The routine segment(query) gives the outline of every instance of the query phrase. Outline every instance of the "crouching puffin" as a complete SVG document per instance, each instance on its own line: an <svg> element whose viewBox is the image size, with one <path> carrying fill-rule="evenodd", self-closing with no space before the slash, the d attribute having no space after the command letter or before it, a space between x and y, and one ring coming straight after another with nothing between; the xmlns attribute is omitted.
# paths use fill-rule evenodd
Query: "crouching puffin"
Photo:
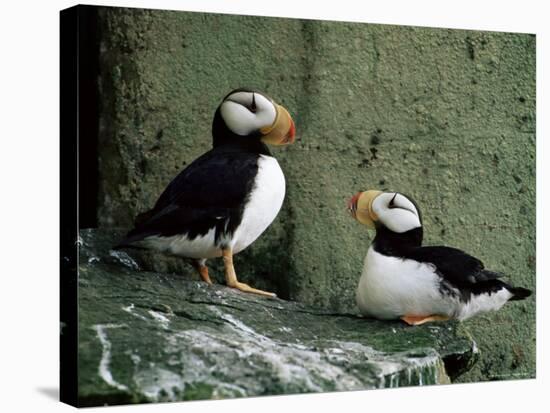
<svg viewBox="0 0 550 413"><path fill-rule="evenodd" d="M277 161L270 153L266 145L284 145L293 143L295 138L295 125L288 111L261 92L245 89L237 89L227 95L216 110L212 126L213 148L195 160L170 182L151 210L138 215L135 220L135 226L115 248L133 247L154 249L169 254L193 259L203 281L211 285L206 259L223 256L226 284L242 291L268 296L275 296L275 294L253 288L238 281L233 262L233 255L243 250L257 239L275 219L282 205L285 194L285 178Z"/></svg>
<svg viewBox="0 0 550 413"><path fill-rule="evenodd" d="M419 209L412 199L400 193L371 190L357 193L348 203L348 209L356 220L377 232L366 256L356 295L357 305L364 315L380 319L400 319L411 325L418 325L431 321L454 319L464 320L477 314L501 308L507 301L524 299L531 294L530 290L509 285L499 279L503 274L485 269L481 261L458 249L444 246L422 246L423 228Z"/></svg>

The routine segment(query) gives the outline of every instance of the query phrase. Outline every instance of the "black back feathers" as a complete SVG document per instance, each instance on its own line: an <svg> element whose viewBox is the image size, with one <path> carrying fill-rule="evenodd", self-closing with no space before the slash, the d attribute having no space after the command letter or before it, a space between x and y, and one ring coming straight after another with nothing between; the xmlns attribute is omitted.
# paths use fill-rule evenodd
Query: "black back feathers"
<svg viewBox="0 0 550 413"><path fill-rule="evenodd" d="M179 234L186 234L188 238L192 239L199 235L205 235L210 229L215 228L217 241L223 234L231 234L240 223L246 202L258 170L258 154L230 145L224 145L211 150L197 159L175 177L158 199L153 209L141 214L136 218L135 227L118 246L126 246L152 235L167 236Z"/></svg>
<svg viewBox="0 0 550 413"><path fill-rule="evenodd" d="M435 271L441 278L440 290L444 293L453 295L458 294L463 301L469 301L472 295L477 295L485 293L492 294L505 288L513 294L512 300L519 300L527 297L532 294L530 290L518 287L512 287L499 279L503 274L485 269L481 261L459 249L443 246L421 246L422 238L422 227L401 234L395 233L384 227L379 227L373 245L376 251L385 255L414 260L419 262L431 264L435 267Z"/></svg>

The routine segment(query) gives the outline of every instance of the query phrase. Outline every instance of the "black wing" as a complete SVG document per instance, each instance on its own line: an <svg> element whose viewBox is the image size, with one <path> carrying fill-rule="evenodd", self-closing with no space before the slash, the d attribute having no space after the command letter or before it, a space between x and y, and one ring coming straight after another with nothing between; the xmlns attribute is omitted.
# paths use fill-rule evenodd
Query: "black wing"
<svg viewBox="0 0 550 413"><path fill-rule="evenodd" d="M485 269L483 263L478 259L469 255L463 251L455 248L440 246L427 246L413 249L406 253L406 258L412 259L422 262L433 264L442 279L442 285L443 289L447 289L451 287L457 288L466 300L472 293L477 294L485 292L493 292L498 290L507 285L498 279L504 274L491 271Z"/></svg>
<svg viewBox="0 0 550 413"><path fill-rule="evenodd" d="M217 238L222 232L230 233L239 225L247 198L252 188L258 169L258 154L218 149L213 149L197 159L175 177L160 196L153 209L136 217L135 227L118 246L125 246L151 235L167 236L184 233L193 238L198 235L204 235L212 228L216 228Z"/></svg>

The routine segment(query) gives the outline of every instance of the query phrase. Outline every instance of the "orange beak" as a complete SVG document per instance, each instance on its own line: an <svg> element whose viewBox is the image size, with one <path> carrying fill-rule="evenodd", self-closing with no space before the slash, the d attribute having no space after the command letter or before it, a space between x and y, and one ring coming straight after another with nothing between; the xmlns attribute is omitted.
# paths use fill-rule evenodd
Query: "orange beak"
<svg viewBox="0 0 550 413"><path fill-rule="evenodd" d="M373 190L369 190L364 192L360 192L354 195L348 202L348 209L354 219L372 229L375 229L375 222L378 221L378 217L374 211L372 205L376 197L383 193L381 191Z"/></svg>
<svg viewBox="0 0 550 413"><path fill-rule="evenodd" d="M277 110L276 118L274 122L271 126L263 128L259 131L264 135L261 139L264 143L274 145L283 145L292 144L295 140L295 125L290 115L286 109L279 105L275 105Z"/></svg>

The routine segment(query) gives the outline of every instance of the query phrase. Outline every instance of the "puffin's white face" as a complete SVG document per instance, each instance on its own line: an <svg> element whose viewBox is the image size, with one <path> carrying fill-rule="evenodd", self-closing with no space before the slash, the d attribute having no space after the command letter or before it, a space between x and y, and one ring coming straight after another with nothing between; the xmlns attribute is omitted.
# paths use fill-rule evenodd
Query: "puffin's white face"
<svg viewBox="0 0 550 413"><path fill-rule="evenodd" d="M295 127L292 119L286 109L278 105L262 94L250 91L237 91L226 97L220 106L220 113L223 120L228 129L237 135L242 136L248 136L255 133L259 133L262 137L262 141L269 144L280 145L294 142Z"/></svg>
<svg viewBox="0 0 550 413"><path fill-rule="evenodd" d="M403 233L422 226L419 213L414 203L405 196L399 193L393 192L384 193L379 191L370 190L365 192L361 192L355 195L349 202L349 208L353 216L360 222L374 229L376 221L396 233Z"/></svg>
<svg viewBox="0 0 550 413"><path fill-rule="evenodd" d="M220 109L222 118L229 129L236 134L242 136L246 136L265 127L272 125L275 121L277 113L274 103L269 100L260 94L252 92L236 92L227 97L221 105Z"/></svg>
<svg viewBox="0 0 550 413"><path fill-rule="evenodd" d="M372 205L372 209L380 222L393 232L400 233L406 232L415 228L421 227L420 217L414 204L408 198L401 194L397 193L383 193L374 199Z"/></svg>

